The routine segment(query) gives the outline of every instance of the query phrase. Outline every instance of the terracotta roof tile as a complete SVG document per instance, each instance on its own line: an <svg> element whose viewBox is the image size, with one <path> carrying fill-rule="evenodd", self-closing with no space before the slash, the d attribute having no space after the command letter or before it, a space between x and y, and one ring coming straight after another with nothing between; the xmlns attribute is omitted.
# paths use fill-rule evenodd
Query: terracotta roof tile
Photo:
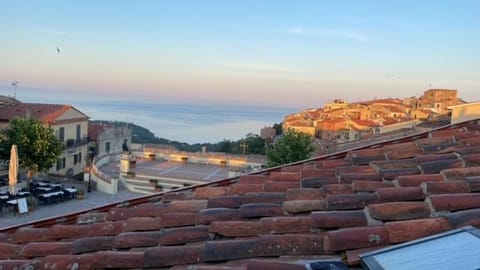
<svg viewBox="0 0 480 270"><path fill-rule="evenodd" d="M433 194L454 193L464 193L469 192L469 190L468 186L465 182L461 181L457 181L455 182L427 182L422 184L422 188L423 188L425 193L428 194Z"/></svg>
<svg viewBox="0 0 480 270"><path fill-rule="evenodd" d="M20 243L27 243L32 241L39 242L51 241L52 239L49 234L49 229L43 228L39 228L23 227L25 228L20 228L14 233L15 242Z"/></svg>
<svg viewBox="0 0 480 270"><path fill-rule="evenodd" d="M299 233L310 232L311 225L309 216L295 216L293 217L274 217L262 218L260 221L263 227L263 234L274 234L295 233Z"/></svg>
<svg viewBox="0 0 480 270"><path fill-rule="evenodd" d="M25 245L20 252L20 255L24 257L41 257L49 255L58 254L71 254L72 242L33 242Z"/></svg>
<svg viewBox="0 0 480 270"><path fill-rule="evenodd" d="M417 219L413 220L399 221L389 222L385 224L385 228L387 229L389 238L392 244L397 243L404 242L439 233L452 229L452 227L448 221L444 218L426 218L424 219Z"/></svg>
<svg viewBox="0 0 480 270"><path fill-rule="evenodd" d="M354 192L372 192L376 190L381 188L392 187L394 186L394 184L390 182L367 181L359 181L357 180L352 183Z"/></svg>
<svg viewBox="0 0 480 270"><path fill-rule="evenodd" d="M480 167L468 167L470 168L466 168L446 169L441 171L441 173L444 177L446 180L450 181L463 180L467 177L476 176L480 176Z"/></svg>
<svg viewBox="0 0 480 270"><path fill-rule="evenodd" d="M343 183L347 184L351 183L354 181L382 181L383 179L381 175L375 172L371 172L373 173L341 173L339 177L340 183Z"/></svg>
<svg viewBox="0 0 480 270"><path fill-rule="evenodd" d="M415 157L420 154L422 153L415 142L405 142L407 143L402 143L390 145L386 145L384 148L387 157L391 160L395 160L409 158Z"/></svg>
<svg viewBox="0 0 480 270"><path fill-rule="evenodd" d="M354 174L352 173L358 174L362 174L377 173L375 169L370 166L366 165L362 165L360 166L352 166L338 167L337 170L338 174L341 176L345 174Z"/></svg>
<svg viewBox="0 0 480 270"><path fill-rule="evenodd" d="M103 236L99 237L89 237L77 239L72 242L72 246L71 251L72 254L78 254L94 252L104 250L109 250L113 249L114 245L114 240L117 238L113 236ZM158 245L158 240L157 243Z"/></svg>
<svg viewBox="0 0 480 270"><path fill-rule="evenodd" d="M309 212L317 210L324 210L326 209L326 205L325 200L292 200L290 201L285 201L283 204L283 209L285 212L292 213L302 213Z"/></svg>
<svg viewBox="0 0 480 270"><path fill-rule="evenodd" d="M265 256L269 257L274 256L283 256L290 255L288 256L301 255L310 255L325 254L323 245L324 240L324 236L320 234L315 234L294 234L272 235L261 235L258 248L258 256Z"/></svg>
<svg viewBox="0 0 480 270"><path fill-rule="evenodd" d="M480 217L478 197L480 189L480 167L476 167L480 150L480 123L459 124L453 130L422 134L398 140L319 157L297 163L238 177L127 201L121 204L102 206L93 212L61 218L68 223L52 225L55 221L35 222L33 227L23 226L0 234L0 268L14 267L34 269L96 269L126 268L217 269L245 270L252 269L305 269L310 261L332 260L341 267L343 256L348 264L355 267L359 262L358 254L369 248L376 248L411 240L467 225L480 226Z"/></svg>
<svg viewBox="0 0 480 270"><path fill-rule="evenodd" d="M327 210L340 210L359 209L363 209L367 205L371 203L377 202L379 200L375 194L344 194L342 195L331 195L326 197L326 202Z"/></svg>
<svg viewBox="0 0 480 270"><path fill-rule="evenodd" d="M318 169L319 168L324 168L324 169L341 167L346 166L351 166L352 164L350 160L336 159L332 160L324 160L316 162L315 163Z"/></svg>
<svg viewBox="0 0 480 270"><path fill-rule="evenodd" d="M262 192L264 189L264 185L262 184L234 184L230 186L230 189L229 194L232 195L240 195L245 194L251 192Z"/></svg>
<svg viewBox="0 0 480 270"><path fill-rule="evenodd" d="M213 221L209 228L209 233L216 233L225 237L233 237L252 236L256 236L262 233L263 229L262 223L255 221Z"/></svg>
<svg viewBox="0 0 480 270"><path fill-rule="evenodd" d="M259 251L260 239L239 239L237 240L209 241L205 243L205 247L203 253L203 261L208 262L223 261L240 259L247 258L257 257Z"/></svg>
<svg viewBox="0 0 480 270"><path fill-rule="evenodd" d="M367 220L365 214L363 210L351 210L347 211L316 211L311 213L311 223L313 228L335 228L352 227L356 227L367 226Z"/></svg>
<svg viewBox="0 0 480 270"><path fill-rule="evenodd" d="M174 265L191 264L199 263L203 261L204 251L204 245L192 245L190 246L182 246L160 247L155 247L146 249L144 253L144 262L143 266L148 267L165 267ZM141 266L136 268L142 268Z"/></svg>
<svg viewBox="0 0 480 270"><path fill-rule="evenodd" d="M282 204L273 203L249 203L241 206L239 210L240 212L240 217L246 218L259 217L283 216Z"/></svg>
<svg viewBox="0 0 480 270"><path fill-rule="evenodd" d="M287 190L300 187L298 182L283 182L273 181L269 181L264 184L264 191L267 192L287 192Z"/></svg>
<svg viewBox="0 0 480 270"><path fill-rule="evenodd" d="M206 208L208 209L203 209L199 212L197 224L203 224L207 225L214 221L221 220L236 220L240 219L240 213L238 209L226 208Z"/></svg>
<svg viewBox="0 0 480 270"><path fill-rule="evenodd" d="M327 185L323 185L321 189L324 192L325 196L330 195L349 194L353 194L354 192L352 186L352 184L325 184Z"/></svg>
<svg viewBox="0 0 480 270"><path fill-rule="evenodd" d="M243 175L239 177L238 183L241 184L262 184L266 182L266 181L270 179L270 177L265 175Z"/></svg>
<svg viewBox="0 0 480 270"><path fill-rule="evenodd" d="M226 195L230 192L228 187L200 187L195 190L194 194L194 198L197 199L207 199L213 197L221 196Z"/></svg>
<svg viewBox="0 0 480 270"><path fill-rule="evenodd" d="M300 181L300 184L302 188L319 188L325 185L330 184L335 184L339 183L339 180L337 178L333 177L316 177L314 178L305 178Z"/></svg>
<svg viewBox="0 0 480 270"><path fill-rule="evenodd" d="M0 243L0 259L11 259L18 258L21 250L23 246L21 245L12 244L6 243Z"/></svg>
<svg viewBox="0 0 480 270"><path fill-rule="evenodd" d="M162 218L142 217L131 217L133 218L128 218L125 222L125 231L129 232L130 231L147 231L156 230L162 228L161 222Z"/></svg>
<svg viewBox="0 0 480 270"><path fill-rule="evenodd" d="M107 213L99 212L88 212L90 213L80 214L77 218L76 224L90 224L94 223L105 222L106 221Z"/></svg>
<svg viewBox="0 0 480 270"><path fill-rule="evenodd" d="M120 249L125 248L142 247L146 247L157 246L163 234L161 231L149 231L145 232L127 232L118 234L111 243L113 248ZM99 244L104 244L104 246L108 246L109 242L108 240L104 242L99 241ZM77 245L79 244L77 241ZM97 240L98 242L98 237Z"/></svg>
<svg viewBox="0 0 480 270"><path fill-rule="evenodd" d="M368 227L348 228L332 231L327 232L325 238L325 249L329 251L336 251L380 246L386 245L390 243L386 227L380 226L378 227Z"/></svg>
<svg viewBox="0 0 480 270"><path fill-rule="evenodd" d="M280 204L284 201L286 197L286 193L282 192L251 192L244 195L243 202L244 204L253 203L280 203Z"/></svg>
<svg viewBox="0 0 480 270"><path fill-rule="evenodd" d="M317 200L322 199L325 197L325 193L322 189L312 188L299 188L295 189L289 189L286 194L286 200Z"/></svg>
<svg viewBox="0 0 480 270"><path fill-rule="evenodd" d="M145 259L144 252L131 252L109 251L102 251L94 254L92 260L92 267L95 268L141 268L145 263Z"/></svg>
<svg viewBox="0 0 480 270"><path fill-rule="evenodd" d="M234 208L239 208L243 203L245 199L243 196L235 195L230 195L226 196L221 196L213 198L209 198L207 206L209 208L221 207Z"/></svg>
<svg viewBox="0 0 480 270"><path fill-rule="evenodd" d="M336 175L336 169L303 169L301 172L301 178L305 178L324 177L335 177Z"/></svg>
<svg viewBox="0 0 480 270"><path fill-rule="evenodd" d="M433 195L429 196L429 198L433 207L436 211L454 211L470 209L476 208L480 208L480 193L466 193L462 194L458 193L456 194L447 194Z"/></svg>
<svg viewBox="0 0 480 270"><path fill-rule="evenodd" d="M379 201L384 202L405 201L409 201L422 200L425 198L425 194L423 192L421 187L393 187L391 188L385 188L377 189L376 191Z"/></svg>
<svg viewBox="0 0 480 270"><path fill-rule="evenodd" d="M458 160L440 160L425 162L419 164L419 167L423 174L430 174L441 173L439 172L446 169L459 168L463 168L463 163L461 160L457 159Z"/></svg>
<svg viewBox="0 0 480 270"><path fill-rule="evenodd" d="M198 218L198 213L186 213L178 212L180 213L173 212L171 213L166 213L161 216L160 219L159 225L163 228L177 227L184 226L195 225Z"/></svg>
<svg viewBox="0 0 480 270"><path fill-rule="evenodd" d="M473 177L466 177L465 180L468 185L471 192L480 192L480 176L475 176Z"/></svg>
<svg viewBox="0 0 480 270"><path fill-rule="evenodd" d="M420 175L416 175L398 176L396 179L396 181L400 187L417 187L421 185L422 183L427 182L440 182L444 181L443 176L440 174L424 174Z"/></svg>
<svg viewBox="0 0 480 270"><path fill-rule="evenodd" d="M370 161L386 160L385 150L382 148L378 148L380 149L369 149L350 151L346 158L351 160L353 165L364 165L369 164Z"/></svg>
<svg viewBox="0 0 480 270"><path fill-rule="evenodd" d="M393 203L370 204L368 208L370 216L376 219L384 221L393 221L414 219L421 218L430 217L430 209L425 203L421 202L392 202Z"/></svg>
<svg viewBox="0 0 480 270"><path fill-rule="evenodd" d="M416 156L416 160L420 163L435 161L442 160L454 160L458 159L457 155L456 155L453 153L447 153L445 154L432 154L418 155Z"/></svg>
<svg viewBox="0 0 480 270"><path fill-rule="evenodd" d="M480 154L471 154L467 155L463 155L462 158L464 162L466 167L471 167L480 166Z"/></svg>
<svg viewBox="0 0 480 270"><path fill-rule="evenodd" d="M196 242L207 240L209 239L208 226L198 225L200 226L191 226L174 228L166 229L160 239L160 244L164 246L171 245L175 245Z"/></svg>
<svg viewBox="0 0 480 270"><path fill-rule="evenodd" d="M300 181L301 176L301 172L272 172L270 175L270 179L276 181L291 181L296 182Z"/></svg>
<svg viewBox="0 0 480 270"><path fill-rule="evenodd" d="M480 209L476 208L478 209L473 209L455 212L450 214L447 214L446 217L452 226L459 228L468 225L474 226L478 228L479 226L480 228Z"/></svg>

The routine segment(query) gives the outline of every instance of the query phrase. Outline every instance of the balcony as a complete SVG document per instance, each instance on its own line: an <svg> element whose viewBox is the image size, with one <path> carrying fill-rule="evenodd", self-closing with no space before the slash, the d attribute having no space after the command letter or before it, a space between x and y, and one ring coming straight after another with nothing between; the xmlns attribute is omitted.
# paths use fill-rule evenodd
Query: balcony
<svg viewBox="0 0 480 270"><path fill-rule="evenodd" d="M67 149L78 147L88 144L88 137L83 137L78 140L74 139L68 139L63 142L63 148L64 150Z"/></svg>

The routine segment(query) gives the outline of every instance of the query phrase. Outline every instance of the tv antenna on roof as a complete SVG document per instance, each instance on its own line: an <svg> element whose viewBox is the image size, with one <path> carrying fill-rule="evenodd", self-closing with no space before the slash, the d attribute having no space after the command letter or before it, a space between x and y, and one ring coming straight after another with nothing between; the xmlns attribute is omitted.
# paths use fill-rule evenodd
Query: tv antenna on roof
<svg viewBox="0 0 480 270"><path fill-rule="evenodd" d="M13 81L12 84L12 86L14 90L14 99L16 99L16 92L18 84L19 83L21 82L19 81Z"/></svg>

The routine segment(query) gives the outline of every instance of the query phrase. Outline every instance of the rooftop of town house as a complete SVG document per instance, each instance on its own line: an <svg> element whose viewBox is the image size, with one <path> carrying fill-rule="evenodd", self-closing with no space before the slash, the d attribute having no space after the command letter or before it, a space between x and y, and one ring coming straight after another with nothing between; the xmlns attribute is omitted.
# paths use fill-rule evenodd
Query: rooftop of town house
<svg viewBox="0 0 480 270"><path fill-rule="evenodd" d="M70 105L60 104L54 104L32 103L15 102L4 106L0 107L0 121L7 122L11 119L15 117L23 117L30 116L44 123L51 123L55 121L70 109L77 111L82 116L81 118L85 120L89 118L74 107Z"/></svg>
<svg viewBox="0 0 480 270"><path fill-rule="evenodd" d="M360 265L359 254L469 225L480 227L480 125L477 120L453 125L394 141L384 142L282 166L249 175L226 179L171 192L147 196L112 205L106 205L80 213L73 213L61 219L40 221L9 228L0 234L0 266L8 268L30 266L41 269L52 266L56 269L106 269L115 268L130 269L149 268L194 269L303 269L311 262L337 262L354 269Z"/></svg>

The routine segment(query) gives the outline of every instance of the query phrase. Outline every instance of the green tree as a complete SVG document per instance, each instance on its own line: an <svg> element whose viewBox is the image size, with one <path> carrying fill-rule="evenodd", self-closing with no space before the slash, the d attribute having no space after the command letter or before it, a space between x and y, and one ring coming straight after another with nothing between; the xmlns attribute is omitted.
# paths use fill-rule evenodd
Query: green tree
<svg viewBox="0 0 480 270"><path fill-rule="evenodd" d="M265 140L258 135L259 134L248 133L244 139L242 140L247 146L248 147L246 153L253 154L257 154L264 155L265 153Z"/></svg>
<svg viewBox="0 0 480 270"><path fill-rule="evenodd" d="M278 123L274 123L273 126L273 127L275 130L275 135L281 135L282 133L282 124L283 126L282 122Z"/></svg>
<svg viewBox="0 0 480 270"><path fill-rule="evenodd" d="M55 136L53 128L43 126L39 121L31 118L14 118L10 120L9 127L1 131L0 136L0 159L9 159L10 149L12 144L16 144L18 148L19 165L23 168L27 169L27 187L29 187L29 182L31 177L38 172L45 171L52 167L56 163L58 158L62 151L62 144Z"/></svg>
<svg viewBox="0 0 480 270"><path fill-rule="evenodd" d="M283 133L282 137L280 138L269 147L266 152L267 162L267 167L272 167L294 162L302 160L309 158L315 149L312 140L311 136L307 134L302 132L298 132L292 129L290 129Z"/></svg>

